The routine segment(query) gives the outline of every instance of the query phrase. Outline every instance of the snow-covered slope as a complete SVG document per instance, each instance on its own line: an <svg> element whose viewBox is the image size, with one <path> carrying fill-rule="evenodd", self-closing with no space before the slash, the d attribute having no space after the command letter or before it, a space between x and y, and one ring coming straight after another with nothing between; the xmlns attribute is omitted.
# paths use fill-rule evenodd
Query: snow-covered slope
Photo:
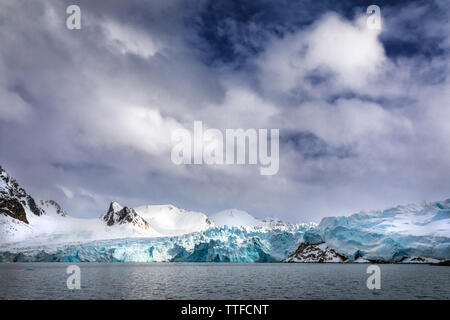
<svg viewBox="0 0 450 320"><path fill-rule="evenodd" d="M206 230L214 225L205 214L198 212L184 210L171 205L147 205L134 208L138 215L145 219L153 229L161 235L180 235L193 232L197 232Z"/></svg>
<svg viewBox="0 0 450 320"><path fill-rule="evenodd" d="M48 230L48 225L60 223L60 219L64 219L66 213L59 204L52 200L42 200L38 202L21 187L15 179L11 178L0 165L0 245L12 241L16 241L23 240L34 233L38 230ZM67 221L61 220L62 225Z"/></svg>
<svg viewBox="0 0 450 320"><path fill-rule="evenodd" d="M145 206L134 209L122 206L115 202L111 203L108 211L98 219L78 219L69 216L59 204L52 200L35 201L25 190L0 167L0 248L28 244L36 245L75 242L81 242L108 239L144 237L152 237L175 236L193 232L203 231L213 226L207 216L202 213L183 210L170 205L161 205Z"/></svg>
<svg viewBox="0 0 450 320"><path fill-rule="evenodd" d="M0 215L0 233L1 237L0 248L23 246L32 243L33 245L66 243L73 242L84 242L109 239L145 237L161 237L182 235L188 233L203 231L213 226L206 215L201 213L188 211L169 205L144 206L133 209L121 206L117 203L113 202L106 214L97 219L82 219L54 214L38 216L31 215L28 217L29 225L10 217Z"/></svg>
<svg viewBox="0 0 450 320"><path fill-rule="evenodd" d="M110 227L102 220L98 219L81 219L68 216L64 217L51 215L44 215L39 217L33 216L29 216L29 224L7 217L0 217L0 233L2 240L0 243L0 249L4 247L48 244L72 242L80 242L104 239L108 239L132 237L157 236L155 231L152 235L151 230L145 230L137 228L130 224Z"/></svg>
<svg viewBox="0 0 450 320"><path fill-rule="evenodd" d="M226 226L233 227L237 226L256 227L260 227L264 225L263 222L255 218L247 212L245 211L234 209L227 209L229 210L224 210L215 214L211 216L211 218L217 226Z"/></svg>
<svg viewBox="0 0 450 320"><path fill-rule="evenodd" d="M63 217L67 216L67 213L56 201L52 200L41 200L40 202L40 206L45 212L45 214L53 216L63 216Z"/></svg>

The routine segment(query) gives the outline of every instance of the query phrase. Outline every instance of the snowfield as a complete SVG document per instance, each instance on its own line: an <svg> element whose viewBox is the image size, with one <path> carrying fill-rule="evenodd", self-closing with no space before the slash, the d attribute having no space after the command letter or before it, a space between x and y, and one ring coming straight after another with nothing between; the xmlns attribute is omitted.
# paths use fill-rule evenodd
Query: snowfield
<svg viewBox="0 0 450 320"><path fill-rule="evenodd" d="M100 218L90 219L82 219L56 214L54 210L42 216L37 216L27 212L29 225L8 216L0 215L0 231L1 239L0 248L25 245L31 242L35 245L64 243L125 238L174 236L203 231L213 226L206 215L177 208L171 205L155 205L135 208L136 212L150 224L150 228L146 229L140 228L131 224L124 224L109 226ZM119 210L124 207L114 202L115 209Z"/></svg>

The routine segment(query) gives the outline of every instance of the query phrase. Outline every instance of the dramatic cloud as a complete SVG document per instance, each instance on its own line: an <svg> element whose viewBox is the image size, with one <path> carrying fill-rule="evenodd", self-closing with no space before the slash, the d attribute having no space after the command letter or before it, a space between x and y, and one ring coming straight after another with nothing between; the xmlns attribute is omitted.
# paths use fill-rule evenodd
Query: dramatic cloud
<svg viewBox="0 0 450 320"><path fill-rule="evenodd" d="M361 17L354 23L342 19L336 14L328 14L315 23L312 27L290 34L279 40L275 39L268 47L258 63L261 80L266 90L277 89L284 92L297 88L310 79L319 78L331 78L329 83L337 86L341 89L358 89L365 86L370 78L377 75L385 59L383 48L377 38L379 31L367 28L365 18Z"/></svg>
<svg viewBox="0 0 450 320"><path fill-rule="evenodd" d="M78 1L82 14L82 30L67 30L65 22L67 16L65 4L57 1L3 1L0 7L0 164L36 197L57 200L73 216L95 217L106 211L109 201L115 200L130 206L167 203L208 213L234 207L247 210L258 217L273 215L292 221L317 221L325 215L348 214L360 209L375 209L397 204L449 198L450 192L450 124L450 92L449 88L450 60L449 9L446 1L391 3L381 6L382 30L367 29L365 12L368 5L354 6L350 2L284 1L279 5L271 1L172 1ZM181 128L192 131L194 120L202 121L206 128L280 129L280 170L276 176L260 176L258 165L204 165L178 166L171 162L171 132Z"/></svg>

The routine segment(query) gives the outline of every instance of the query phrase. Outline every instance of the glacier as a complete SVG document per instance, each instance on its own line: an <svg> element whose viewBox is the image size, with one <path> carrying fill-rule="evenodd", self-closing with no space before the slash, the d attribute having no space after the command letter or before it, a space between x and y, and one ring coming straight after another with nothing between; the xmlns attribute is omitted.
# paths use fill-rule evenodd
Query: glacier
<svg viewBox="0 0 450 320"><path fill-rule="evenodd" d="M294 224L287 226L270 228L264 227L214 227L202 232L197 232L179 236L151 238L132 238L70 243L55 245L45 245L18 247L6 250L0 251L0 262L275 262L285 260L293 250L294 251L305 232L317 227L314 223L309 224Z"/></svg>

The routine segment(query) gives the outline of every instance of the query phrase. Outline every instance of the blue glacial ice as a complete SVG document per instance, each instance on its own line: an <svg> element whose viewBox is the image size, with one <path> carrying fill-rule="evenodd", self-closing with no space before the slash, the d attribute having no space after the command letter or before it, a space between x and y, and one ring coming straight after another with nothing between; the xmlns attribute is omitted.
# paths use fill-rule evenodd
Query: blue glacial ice
<svg viewBox="0 0 450 320"><path fill-rule="evenodd" d="M12 250L0 252L0 262L30 262L34 261L49 262L272 262L284 260L290 253L296 249L305 231L315 228L316 224L297 224L276 228L258 227L254 228L246 227L220 227L212 228L202 232L193 233L175 237L151 238L136 238L94 241L83 243L73 243L61 245L16 248Z"/></svg>
<svg viewBox="0 0 450 320"><path fill-rule="evenodd" d="M315 238L313 242L324 241L330 247L352 260L359 258L376 261L400 261L404 258L418 256L443 260L450 258L450 199L441 202L427 203L423 205L417 205L399 206L382 211L377 211L365 213L359 213L346 217L329 217L322 219L317 229L311 230L304 235L305 241Z"/></svg>

